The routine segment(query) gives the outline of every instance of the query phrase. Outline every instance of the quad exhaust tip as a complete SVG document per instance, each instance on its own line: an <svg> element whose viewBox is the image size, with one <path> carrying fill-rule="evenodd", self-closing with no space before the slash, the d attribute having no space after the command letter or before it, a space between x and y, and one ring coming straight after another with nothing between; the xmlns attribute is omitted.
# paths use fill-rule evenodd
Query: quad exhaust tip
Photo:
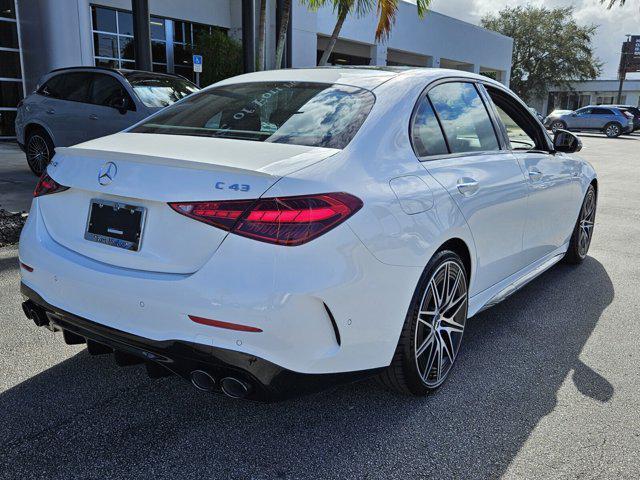
<svg viewBox="0 0 640 480"><path fill-rule="evenodd" d="M214 378L207 372L203 370L196 370L191 373L191 382L196 388L200 390L209 392L215 389L216 382Z"/></svg>
<svg viewBox="0 0 640 480"><path fill-rule="evenodd" d="M245 398L249 394L250 390L250 385L244 381L234 377L226 377L220 380L220 384L222 392L229 397L238 399Z"/></svg>

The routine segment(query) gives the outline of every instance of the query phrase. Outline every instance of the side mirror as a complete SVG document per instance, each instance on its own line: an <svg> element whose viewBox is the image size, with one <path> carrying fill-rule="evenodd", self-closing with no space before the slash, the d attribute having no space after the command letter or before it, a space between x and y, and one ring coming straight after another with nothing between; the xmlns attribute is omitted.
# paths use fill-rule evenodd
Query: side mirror
<svg viewBox="0 0 640 480"><path fill-rule="evenodd" d="M110 107L117 109L121 114L125 114L128 111L129 107L129 102L127 98L123 96L122 97L118 97L113 99L110 103Z"/></svg>
<svg viewBox="0 0 640 480"><path fill-rule="evenodd" d="M554 146L554 150L557 152L570 153L574 153L580 151L582 147L582 142L576 135L571 132L561 129L555 131L553 142Z"/></svg>
<svg viewBox="0 0 640 480"><path fill-rule="evenodd" d="M571 113L572 118L573 117L576 117L578 114L575 112Z"/></svg>

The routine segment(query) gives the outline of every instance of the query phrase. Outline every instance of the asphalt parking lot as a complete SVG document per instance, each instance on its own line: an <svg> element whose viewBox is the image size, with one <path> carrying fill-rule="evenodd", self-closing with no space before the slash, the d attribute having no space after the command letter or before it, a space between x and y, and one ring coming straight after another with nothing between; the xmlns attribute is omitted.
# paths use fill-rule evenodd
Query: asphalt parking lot
<svg viewBox="0 0 640 480"><path fill-rule="evenodd" d="M470 320L456 368L443 388L427 398L408 398L383 390L373 382L358 383L284 403L265 405L231 400L200 392L178 378L148 379L142 366L119 368L110 356L90 357L82 346L66 346L60 336L34 326L21 312L16 247L0 248L0 452L0 478L251 478L260 479L283 478L640 478L640 341L640 136L609 139L596 135L584 135L582 156L593 163L600 176L599 210L589 258L577 268L560 264L502 303Z"/></svg>

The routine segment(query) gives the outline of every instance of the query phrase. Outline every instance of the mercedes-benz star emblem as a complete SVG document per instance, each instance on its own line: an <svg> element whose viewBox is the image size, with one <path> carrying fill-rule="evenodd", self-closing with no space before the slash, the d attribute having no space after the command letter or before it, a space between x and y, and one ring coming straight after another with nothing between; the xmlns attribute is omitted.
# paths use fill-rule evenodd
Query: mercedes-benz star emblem
<svg viewBox="0 0 640 480"><path fill-rule="evenodd" d="M117 167L115 163L111 162L106 162L101 168L99 172L98 179L100 185L104 186L108 185L112 182L115 177L117 173Z"/></svg>

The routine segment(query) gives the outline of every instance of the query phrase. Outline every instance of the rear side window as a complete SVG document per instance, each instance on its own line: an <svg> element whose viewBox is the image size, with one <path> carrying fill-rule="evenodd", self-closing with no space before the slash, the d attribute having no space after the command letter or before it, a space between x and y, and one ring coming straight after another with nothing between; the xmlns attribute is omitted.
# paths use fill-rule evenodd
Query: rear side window
<svg viewBox="0 0 640 480"><path fill-rule="evenodd" d="M591 114L598 115L613 115L613 113L610 109L602 108L593 108L591 112Z"/></svg>
<svg viewBox="0 0 640 480"><path fill-rule="evenodd" d="M206 90L194 94L180 102L167 108L131 131L138 133L150 133L201 136L335 148L344 148L357 132L372 108L375 98L370 91L350 86L300 82L257 82L241 84L232 84Z"/></svg>
<svg viewBox="0 0 640 480"><path fill-rule="evenodd" d="M412 138L414 147L416 154L421 157L432 155L448 154L447 146L441 129L430 102L427 97L423 97L420 102L416 111L412 128Z"/></svg>
<svg viewBox="0 0 640 480"><path fill-rule="evenodd" d="M92 74L88 72L72 72L58 75L50 79L40 90L41 93L58 99L79 102L88 102L89 90Z"/></svg>
<svg viewBox="0 0 640 480"><path fill-rule="evenodd" d="M452 82L438 85L429 91L428 95L439 118L452 153L499 150L499 144L491 120L484 104L473 84L461 82Z"/></svg>

